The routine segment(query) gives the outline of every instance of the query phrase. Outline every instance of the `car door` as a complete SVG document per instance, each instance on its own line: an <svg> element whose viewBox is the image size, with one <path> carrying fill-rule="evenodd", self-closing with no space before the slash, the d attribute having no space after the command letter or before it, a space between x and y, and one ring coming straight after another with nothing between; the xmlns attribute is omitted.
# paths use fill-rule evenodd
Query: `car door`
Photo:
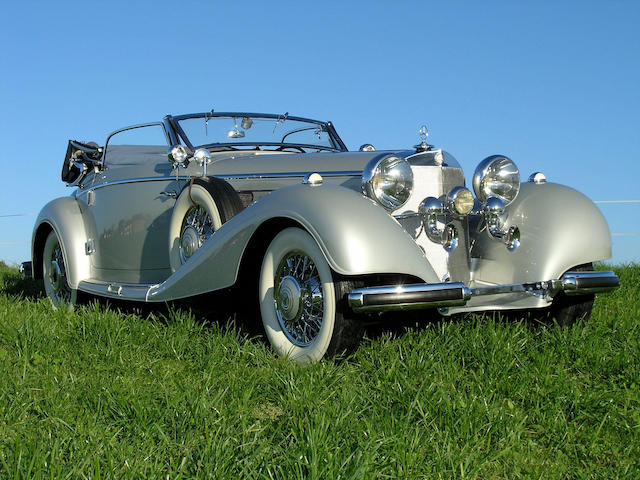
<svg viewBox="0 0 640 480"><path fill-rule="evenodd" d="M131 127L114 132L107 140L104 153L104 169L98 173L89 188L92 192L87 206L95 226L94 251L91 255L92 267L99 280L127 283L154 283L166 279L170 273L168 250L168 231L171 212L176 199L166 192L179 192L184 181L179 181L172 174L172 167L167 157L168 145L166 133L161 123Z"/></svg>

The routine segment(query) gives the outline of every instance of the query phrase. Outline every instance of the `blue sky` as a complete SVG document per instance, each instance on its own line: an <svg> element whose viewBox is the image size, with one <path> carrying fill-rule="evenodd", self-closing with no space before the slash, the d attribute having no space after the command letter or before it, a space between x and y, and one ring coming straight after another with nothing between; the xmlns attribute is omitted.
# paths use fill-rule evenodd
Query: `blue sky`
<svg viewBox="0 0 640 480"><path fill-rule="evenodd" d="M60 170L68 138L103 143L108 133L122 126L161 119L166 113L179 114L210 109L279 112L333 121L350 150L368 141L379 149L410 147L418 142L418 129L424 122L430 127L430 142L452 153L460 161L469 180L478 161L497 152L513 158L525 179L532 171L544 171L548 180L576 187L594 200L640 200L640 34L640 1L583 2L413 2L397 0L393 2L352 1L136 2L12 2L3 6L0 90L3 188L0 197L0 259L11 263L28 259L31 230L37 212L50 199L71 193L60 180ZM640 261L640 203L599 204L614 234L614 262Z"/></svg>

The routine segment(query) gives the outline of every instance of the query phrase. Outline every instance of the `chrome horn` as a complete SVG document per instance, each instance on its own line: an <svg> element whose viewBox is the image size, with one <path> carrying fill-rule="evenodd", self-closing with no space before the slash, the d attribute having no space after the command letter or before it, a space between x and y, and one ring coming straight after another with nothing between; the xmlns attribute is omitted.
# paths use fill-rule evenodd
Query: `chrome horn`
<svg viewBox="0 0 640 480"><path fill-rule="evenodd" d="M502 218L505 208L504 202L496 197L489 197L486 202L482 211L487 227L488 234L493 238L501 240L507 247L508 251L514 251L520 246L520 232L518 227L514 225L505 230L503 229Z"/></svg>
<svg viewBox="0 0 640 480"><path fill-rule="evenodd" d="M441 202L436 197L427 197L421 203L419 207L419 212L427 235L430 240L435 243L440 243L447 252L451 252L457 248L458 244L458 232L454 225L450 224L445 225L443 229L439 229L437 223L438 216L445 215L445 210Z"/></svg>

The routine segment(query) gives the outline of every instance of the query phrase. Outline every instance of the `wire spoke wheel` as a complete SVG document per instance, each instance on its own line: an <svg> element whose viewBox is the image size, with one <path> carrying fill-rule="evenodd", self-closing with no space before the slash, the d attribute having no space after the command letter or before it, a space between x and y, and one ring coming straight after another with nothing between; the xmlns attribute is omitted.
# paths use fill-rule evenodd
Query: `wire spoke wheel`
<svg viewBox="0 0 640 480"><path fill-rule="evenodd" d="M179 244L180 262L185 263L205 241L213 235L215 228L214 221L202 205L195 205L187 211L182 224Z"/></svg>
<svg viewBox="0 0 640 480"><path fill-rule="evenodd" d="M72 309L77 299L77 290L71 289L68 282L67 273L67 268L62 247L55 232L51 232L46 240L43 252L43 280L46 293L55 309L66 304Z"/></svg>
<svg viewBox="0 0 640 480"><path fill-rule="evenodd" d="M172 272L176 272L209 240L222 225L242 210L243 206L238 194L228 182L214 177L201 177L192 180L192 185L185 187L176 200L169 224L169 263Z"/></svg>
<svg viewBox="0 0 640 480"><path fill-rule="evenodd" d="M278 232L265 251L260 272L258 295L262 320L266 335L274 350L280 355L299 363L309 363L319 361L324 357L349 352L357 346L362 333L361 325L350 317L343 298L352 286L349 282L336 279L321 249L311 235L300 228L291 227Z"/></svg>
<svg viewBox="0 0 640 480"><path fill-rule="evenodd" d="M274 295L274 301L277 316L284 333L293 343L299 346L308 346L317 336L322 326L324 309L324 297L322 285L317 268L312 259L302 252L292 252L281 260L274 278L274 285L277 286Z"/></svg>

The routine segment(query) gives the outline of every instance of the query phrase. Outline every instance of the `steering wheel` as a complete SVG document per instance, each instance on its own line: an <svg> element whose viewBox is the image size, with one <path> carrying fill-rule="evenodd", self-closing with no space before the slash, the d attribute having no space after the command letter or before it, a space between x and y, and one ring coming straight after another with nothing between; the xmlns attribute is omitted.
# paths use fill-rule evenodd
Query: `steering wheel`
<svg viewBox="0 0 640 480"><path fill-rule="evenodd" d="M275 151L283 151L288 148L297 150L301 152L302 153L306 153L306 152L302 147L291 145L283 145L275 149Z"/></svg>

